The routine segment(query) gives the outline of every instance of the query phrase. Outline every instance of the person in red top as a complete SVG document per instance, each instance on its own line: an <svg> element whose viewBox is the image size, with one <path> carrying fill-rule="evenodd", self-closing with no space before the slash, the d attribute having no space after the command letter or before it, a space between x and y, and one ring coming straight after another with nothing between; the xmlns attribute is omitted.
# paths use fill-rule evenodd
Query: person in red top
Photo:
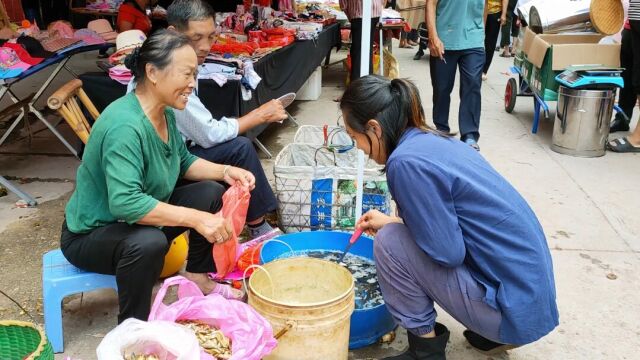
<svg viewBox="0 0 640 360"><path fill-rule="evenodd" d="M135 29L142 31L148 36L152 28L151 20L146 13L146 9L151 6L151 0L125 0L119 9L117 19L117 30L120 32Z"/></svg>

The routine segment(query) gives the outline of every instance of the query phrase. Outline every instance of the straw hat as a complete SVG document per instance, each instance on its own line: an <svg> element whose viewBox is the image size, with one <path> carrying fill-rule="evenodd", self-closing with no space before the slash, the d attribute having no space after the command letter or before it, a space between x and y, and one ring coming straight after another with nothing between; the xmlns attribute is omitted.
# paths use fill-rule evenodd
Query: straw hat
<svg viewBox="0 0 640 360"><path fill-rule="evenodd" d="M613 35L620 31L624 23L624 9L621 0L592 0L590 6L590 15L591 23L598 32L607 35Z"/></svg>
<svg viewBox="0 0 640 360"><path fill-rule="evenodd" d="M142 45L146 39L146 35L140 30L135 29L131 30L125 31L119 34L116 39L116 52L120 53L128 51L129 52L134 49Z"/></svg>

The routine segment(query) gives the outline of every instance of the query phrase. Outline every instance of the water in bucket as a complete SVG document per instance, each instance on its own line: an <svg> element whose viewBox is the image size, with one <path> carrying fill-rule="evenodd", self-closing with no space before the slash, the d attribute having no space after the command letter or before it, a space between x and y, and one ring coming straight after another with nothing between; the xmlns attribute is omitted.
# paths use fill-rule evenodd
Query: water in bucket
<svg viewBox="0 0 640 360"><path fill-rule="evenodd" d="M355 255L348 253L344 258L340 265L347 268L353 275L355 283L355 309L368 309L380 305L384 303L377 277L375 263L371 260L365 257ZM286 252L277 258L304 257L310 257L330 261L336 263L342 255L340 251L320 250L298 250L300 251Z"/></svg>

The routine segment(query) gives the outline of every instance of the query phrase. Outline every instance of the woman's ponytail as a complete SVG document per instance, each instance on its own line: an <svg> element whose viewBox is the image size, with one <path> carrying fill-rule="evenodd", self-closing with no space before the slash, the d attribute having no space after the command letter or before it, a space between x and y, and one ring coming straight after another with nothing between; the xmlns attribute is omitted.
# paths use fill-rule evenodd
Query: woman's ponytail
<svg viewBox="0 0 640 360"><path fill-rule="evenodd" d="M345 91L340 102L340 108L345 114L345 120L349 127L359 133L366 133L369 121L373 119L377 120L382 129L384 145L387 157L393 152L405 131L409 128L417 128L423 131L433 133L439 136L448 136L448 135L432 128L427 125L418 89L411 81L404 79L396 79L392 80L376 75L370 75L354 80Z"/></svg>
<svg viewBox="0 0 640 360"><path fill-rule="evenodd" d="M428 130L425 119L425 116L420 97L419 91L413 83L405 79L391 79L390 85L393 90L392 94L399 98L401 117L404 117L406 122L406 126L418 128L424 130Z"/></svg>

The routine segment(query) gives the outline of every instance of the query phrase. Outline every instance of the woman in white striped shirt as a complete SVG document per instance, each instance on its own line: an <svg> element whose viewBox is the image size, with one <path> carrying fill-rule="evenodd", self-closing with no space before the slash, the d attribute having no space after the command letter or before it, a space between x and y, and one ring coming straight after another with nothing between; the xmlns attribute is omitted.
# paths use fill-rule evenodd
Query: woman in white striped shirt
<svg viewBox="0 0 640 360"><path fill-rule="evenodd" d="M360 73L362 34L362 0L339 0L340 6L345 13L351 24L351 32L352 42L350 51L351 59L351 65L350 82L360 77ZM370 47L370 53L372 52L373 42L375 38L376 29L382 10L385 6L386 0L372 0L371 22ZM373 73L373 65L370 60L368 74Z"/></svg>

